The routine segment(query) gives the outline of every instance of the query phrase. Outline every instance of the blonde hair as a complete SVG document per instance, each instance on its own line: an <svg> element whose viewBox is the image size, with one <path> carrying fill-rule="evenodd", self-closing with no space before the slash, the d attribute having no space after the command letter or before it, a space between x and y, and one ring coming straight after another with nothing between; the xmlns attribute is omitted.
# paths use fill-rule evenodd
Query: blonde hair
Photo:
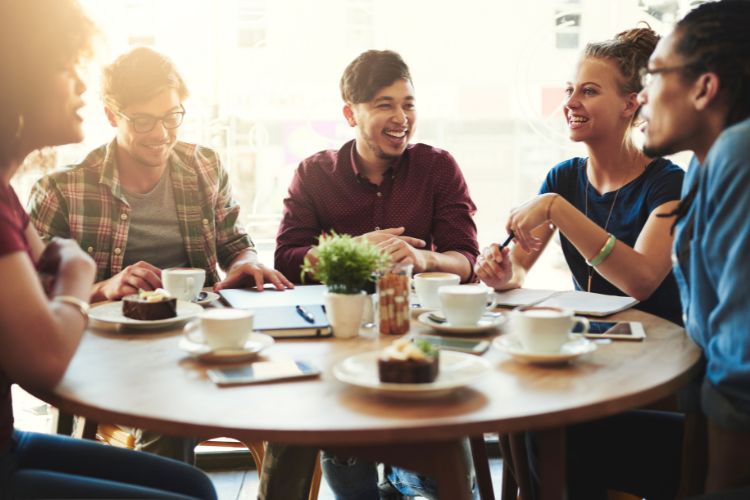
<svg viewBox="0 0 750 500"><path fill-rule="evenodd" d="M121 111L132 104L147 101L167 88L176 90L181 100L187 99L189 93L187 87L173 62L166 56L147 47L138 47L120 56L103 70L102 77L102 97L106 106L116 111Z"/></svg>

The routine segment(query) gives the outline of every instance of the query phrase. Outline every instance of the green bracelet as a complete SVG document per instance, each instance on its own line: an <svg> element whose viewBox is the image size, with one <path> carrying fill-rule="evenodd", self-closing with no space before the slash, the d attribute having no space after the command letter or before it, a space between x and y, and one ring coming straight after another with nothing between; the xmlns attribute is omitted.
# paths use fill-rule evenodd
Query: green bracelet
<svg viewBox="0 0 750 500"><path fill-rule="evenodd" d="M602 263L610 254L614 247L616 242L616 239L614 235L610 233L608 238L606 242L599 252L592 260L587 262L588 266L595 267Z"/></svg>

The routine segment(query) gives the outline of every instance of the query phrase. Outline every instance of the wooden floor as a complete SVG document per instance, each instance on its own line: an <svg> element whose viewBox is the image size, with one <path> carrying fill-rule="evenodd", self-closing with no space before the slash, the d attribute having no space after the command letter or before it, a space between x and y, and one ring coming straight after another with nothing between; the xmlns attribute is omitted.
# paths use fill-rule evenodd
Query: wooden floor
<svg viewBox="0 0 750 500"><path fill-rule="evenodd" d="M219 500L254 500L257 498L258 478L257 471L253 470L212 471L207 473L215 485ZM490 459L491 471L495 496L499 499L502 471L502 463L501 459ZM335 500L332 492L324 480L321 485L319 500Z"/></svg>

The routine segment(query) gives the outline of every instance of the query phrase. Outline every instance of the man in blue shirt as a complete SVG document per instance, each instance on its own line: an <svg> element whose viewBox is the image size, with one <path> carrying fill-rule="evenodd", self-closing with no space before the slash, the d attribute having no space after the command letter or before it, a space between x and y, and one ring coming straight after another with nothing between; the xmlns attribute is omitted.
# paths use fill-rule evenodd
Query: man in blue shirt
<svg viewBox="0 0 750 500"><path fill-rule="evenodd" d="M676 233L673 262L684 312L683 319L689 335L704 351L706 369L700 396L701 409L708 419L708 464L705 491L713 492L750 485L750 296L748 292L750 279L750 115L750 2L738 0L702 4L679 22L673 32L659 43L643 73L644 89L640 95L646 135L644 150L649 156L659 156L690 149L695 153L683 186L683 198L676 212Z"/></svg>

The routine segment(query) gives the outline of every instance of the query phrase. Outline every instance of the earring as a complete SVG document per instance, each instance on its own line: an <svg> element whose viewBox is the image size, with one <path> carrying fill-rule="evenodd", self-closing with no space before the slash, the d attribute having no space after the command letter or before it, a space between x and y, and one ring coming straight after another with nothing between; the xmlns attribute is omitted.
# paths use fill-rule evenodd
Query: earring
<svg viewBox="0 0 750 500"><path fill-rule="evenodd" d="M14 138L17 140L21 137L24 127L25 123L23 114L19 114L18 119L18 123Z"/></svg>

